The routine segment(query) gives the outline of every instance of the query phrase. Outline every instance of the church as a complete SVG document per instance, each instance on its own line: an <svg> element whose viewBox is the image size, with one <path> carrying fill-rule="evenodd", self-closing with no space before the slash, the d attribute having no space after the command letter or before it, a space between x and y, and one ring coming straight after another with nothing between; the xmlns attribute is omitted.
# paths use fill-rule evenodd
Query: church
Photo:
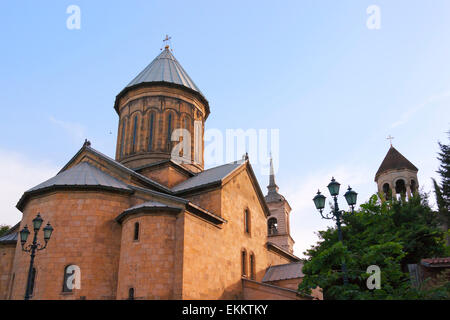
<svg viewBox="0 0 450 320"><path fill-rule="evenodd" d="M208 101L173 55L167 45L161 53L116 96L114 108L118 116L118 130L115 160L96 150L87 139L80 149L54 177L24 192L16 206L23 214L21 221L0 239L0 299L24 299L29 271L30 255L22 250L18 232L26 227L33 229L33 220L39 212L46 225L49 221L54 230L46 249L38 252L31 271L30 294L32 300L123 299L269 299L300 300L323 299L320 290L315 290L311 296L300 295L296 290L302 279L302 261L293 254L294 241L290 234L290 207L288 202L279 192L272 166L267 193L263 194L248 158L204 170L203 135L210 108ZM190 149L174 155L173 132L183 128L188 134L181 137ZM41 231L37 241L43 243Z"/></svg>

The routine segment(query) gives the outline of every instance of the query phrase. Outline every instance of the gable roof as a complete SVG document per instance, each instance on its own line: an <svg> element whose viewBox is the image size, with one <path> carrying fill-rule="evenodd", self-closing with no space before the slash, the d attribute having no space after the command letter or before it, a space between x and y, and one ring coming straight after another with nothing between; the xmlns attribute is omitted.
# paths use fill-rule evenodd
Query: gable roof
<svg viewBox="0 0 450 320"><path fill-rule="evenodd" d="M172 190L176 193L181 193L185 192L202 187L204 187L215 184L221 183L223 179L235 170L244 164L245 164L245 160L240 160L205 170L196 175L173 187Z"/></svg>
<svg viewBox="0 0 450 320"><path fill-rule="evenodd" d="M50 190L64 188L81 188L83 189L88 188L103 189L130 193L134 192L127 185L99 169L87 162L82 162L65 171L60 172L54 177L26 191L22 196L16 206L20 211L23 207L27 198L31 195Z"/></svg>
<svg viewBox="0 0 450 320"><path fill-rule="evenodd" d="M106 155L91 147L90 142L86 141L82 147L60 171L60 173L66 170L76 159L83 151L87 151L97 156L114 167L125 173L130 175L134 177L144 184L151 186L157 190L171 194L173 194L171 190L165 186L145 176L140 174L129 168L120 163Z"/></svg>
<svg viewBox="0 0 450 320"><path fill-rule="evenodd" d="M291 279L304 277L302 270L303 266L303 262L296 262L287 264L271 266L267 269L265 274L261 282L267 282L274 281Z"/></svg>
<svg viewBox="0 0 450 320"><path fill-rule="evenodd" d="M67 170L59 173L54 177L26 191L26 192L30 192L54 186L100 186L129 191L132 191L127 185L87 162L82 162Z"/></svg>
<svg viewBox="0 0 450 320"><path fill-rule="evenodd" d="M379 168L376 174L375 179L376 181L380 174L389 170L398 169L396 170L403 169L408 169L416 172L419 170L397 150L392 146L391 146L389 150Z"/></svg>

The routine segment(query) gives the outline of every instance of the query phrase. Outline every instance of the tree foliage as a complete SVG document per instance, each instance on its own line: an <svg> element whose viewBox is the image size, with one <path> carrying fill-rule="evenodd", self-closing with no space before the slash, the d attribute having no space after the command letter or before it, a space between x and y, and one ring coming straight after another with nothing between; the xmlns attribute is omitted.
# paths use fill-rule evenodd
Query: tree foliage
<svg viewBox="0 0 450 320"><path fill-rule="evenodd" d="M10 226L4 225L0 225L0 237L4 235L10 228Z"/></svg>
<svg viewBox="0 0 450 320"><path fill-rule="evenodd" d="M450 245L450 236L449 232L450 220L450 144L446 145L439 142L440 151L438 154L438 159L440 162L440 166L437 172L441 176L441 181L440 185L434 178L433 181L434 189L437 203L440 222L443 228L447 233L447 245ZM450 131L449 136L450 138Z"/></svg>
<svg viewBox="0 0 450 320"><path fill-rule="evenodd" d="M412 287L407 267L408 264L416 264L422 259L442 255L445 249L443 232L438 227L437 214L430 209L425 196L417 195L413 197L408 201L404 199L388 201L381 201L376 194L366 203L361 205L361 209L352 214L345 214L343 218L343 243L339 242L336 228L329 228L318 233L321 240L305 253L309 258L304 265L303 271L305 276L298 289L304 293L310 293L312 288L319 287L323 289L325 299L401 299L432 298L441 297L450 293L450 288L434 287L432 291L420 290ZM368 290L366 282L370 274L366 273L367 268L372 265L377 265L381 270L381 289ZM342 261L346 264L348 271L349 285L343 286ZM438 295L436 290L440 290Z"/></svg>

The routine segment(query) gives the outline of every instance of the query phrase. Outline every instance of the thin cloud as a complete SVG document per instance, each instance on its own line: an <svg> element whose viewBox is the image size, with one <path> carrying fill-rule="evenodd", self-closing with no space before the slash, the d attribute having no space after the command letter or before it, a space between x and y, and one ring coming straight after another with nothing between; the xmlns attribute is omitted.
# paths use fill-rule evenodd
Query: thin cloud
<svg viewBox="0 0 450 320"><path fill-rule="evenodd" d="M59 127L63 129L71 138L75 143L78 143L86 137L86 129L82 124L60 120L52 116L50 116L49 120L54 124Z"/></svg>
<svg viewBox="0 0 450 320"><path fill-rule="evenodd" d="M42 162L36 162L17 152L9 150L0 150L0 224L14 225L21 220L22 215L20 211L14 208L18 201L25 191L38 184L51 178L58 172L58 168L48 163Z"/></svg>
<svg viewBox="0 0 450 320"><path fill-rule="evenodd" d="M391 128L395 128L404 124L408 122L413 116L416 113L425 107L450 97L450 91L449 91L436 95L432 96L425 102L408 110L401 115L400 119L393 123L392 122Z"/></svg>

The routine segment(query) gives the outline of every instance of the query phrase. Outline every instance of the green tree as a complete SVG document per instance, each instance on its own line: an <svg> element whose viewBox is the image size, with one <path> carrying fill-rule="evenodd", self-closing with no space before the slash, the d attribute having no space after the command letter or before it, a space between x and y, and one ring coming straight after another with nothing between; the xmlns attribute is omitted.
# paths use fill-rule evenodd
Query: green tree
<svg viewBox="0 0 450 320"><path fill-rule="evenodd" d="M445 249L443 233L438 227L437 215L430 209L426 197L422 195L416 195L408 201L403 200L381 201L376 194L371 199L352 215L346 214L343 219L343 243L339 242L336 228L330 228L319 232L320 242L304 253L310 258L305 262L303 270L305 277L298 289L304 293L310 293L310 289L320 286L323 290L325 299L415 299L431 297L431 293L416 289L412 287L408 272L407 265L418 263L421 259L442 255ZM369 290L366 283L367 279L370 275L365 272L370 265L377 265L381 271L381 289ZM345 261L348 271L349 285L343 286L341 265Z"/></svg>
<svg viewBox="0 0 450 320"><path fill-rule="evenodd" d="M450 225L450 144L446 145L439 142L440 151L438 154L438 159L440 162L440 166L437 172L441 178L441 184L438 184L434 178L433 181L434 188L440 221L442 227L447 233L447 246L450 246L449 223ZM450 138L450 131L449 133L448 133Z"/></svg>
<svg viewBox="0 0 450 320"><path fill-rule="evenodd" d="M0 225L0 237L6 233L10 228L10 226L4 225Z"/></svg>

